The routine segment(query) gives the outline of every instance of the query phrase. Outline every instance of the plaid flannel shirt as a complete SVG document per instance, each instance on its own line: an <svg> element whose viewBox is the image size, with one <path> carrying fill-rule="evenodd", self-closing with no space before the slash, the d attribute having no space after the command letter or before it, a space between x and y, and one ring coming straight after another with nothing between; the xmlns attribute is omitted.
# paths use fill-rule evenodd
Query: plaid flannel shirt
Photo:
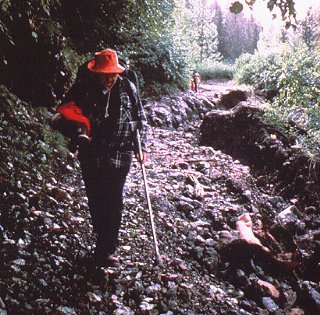
<svg viewBox="0 0 320 315"><path fill-rule="evenodd" d="M132 159L132 151L137 151L137 145L135 142L135 132L132 128L132 123L137 121L140 126L141 146L143 151L147 151L147 122L145 113L135 85L127 79L119 76L117 84L119 89L120 109L120 116L116 120L112 129L111 139L107 139L103 136L97 137L96 135L98 130L101 129L101 124L104 119L106 108L106 92L98 82L84 82L80 81L75 83L66 95L66 100L74 100L76 104L80 107L86 117L88 117L92 128L92 142L93 150L89 151L93 155L87 158L96 159L98 163L108 163L116 168L126 168L130 166Z"/></svg>

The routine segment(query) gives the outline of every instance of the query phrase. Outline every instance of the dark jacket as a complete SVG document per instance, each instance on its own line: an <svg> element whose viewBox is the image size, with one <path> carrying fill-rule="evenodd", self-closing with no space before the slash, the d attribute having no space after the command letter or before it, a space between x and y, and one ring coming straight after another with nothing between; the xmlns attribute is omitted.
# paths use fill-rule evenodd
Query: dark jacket
<svg viewBox="0 0 320 315"><path fill-rule="evenodd" d="M87 118L90 125L90 131L92 139L90 144L92 156L103 160L107 159L110 164L118 168L125 167L129 165L131 161L131 151L137 150L135 142L135 132L133 129L133 122L138 122L140 128L142 150L147 151L147 125L145 113L139 96L133 83L126 78L119 76L117 81L113 87L109 99L109 117L106 118L106 106L108 102L108 93L98 81L94 79L77 81L70 89L66 95L64 104L59 107L58 111L63 115L67 105L73 102L73 107L78 111L77 115Z"/></svg>

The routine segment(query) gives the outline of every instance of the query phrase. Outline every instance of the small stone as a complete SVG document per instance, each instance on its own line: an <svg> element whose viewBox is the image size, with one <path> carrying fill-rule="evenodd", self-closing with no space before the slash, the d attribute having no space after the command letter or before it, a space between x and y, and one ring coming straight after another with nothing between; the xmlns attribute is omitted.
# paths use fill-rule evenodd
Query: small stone
<svg viewBox="0 0 320 315"><path fill-rule="evenodd" d="M24 240L20 238L18 241L18 245L21 247L24 247L25 245L25 244Z"/></svg>
<svg viewBox="0 0 320 315"><path fill-rule="evenodd" d="M262 300L263 305L264 305L269 312L274 312L279 308L277 304L269 297L263 297Z"/></svg>
<svg viewBox="0 0 320 315"><path fill-rule="evenodd" d="M59 311L63 314L70 315L75 315L77 314L74 309L66 306L60 306L56 309Z"/></svg>
<svg viewBox="0 0 320 315"><path fill-rule="evenodd" d="M146 292L147 294L151 294L155 292L157 292L161 290L161 286L158 284L154 284L156 285L152 285L148 287L147 286Z"/></svg>
<svg viewBox="0 0 320 315"><path fill-rule="evenodd" d="M95 293L89 292L86 294L88 295L91 302L100 302L102 301L102 297L99 295Z"/></svg>
<svg viewBox="0 0 320 315"><path fill-rule="evenodd" d="M48 227L53 225L53 223L51 219L49 218L44 218L43 220L44 224Z"/></svg>
<svg viewBox="0 0 320 315"><path fill-rule="evenodd" d="M303 310L299 308L294 308L290 310L287 314L288 315L303 315L305 314Z"/></svg>
<svg viewBox="0 0 320 315"><path fill-rule="evenodd" d="M182 169L188 169L189 168L189 164L186 162L181 162L177 165Z"/></svg>
<svg viewBox="0 0 320 315"><path fill-rule="evenodd" d="M306 281L305 280L302 284L302 291L304 295L303 298L306 303L311 306L318 312L320 312L320 293L315 289L311 286L310 282Z"/></svg>
<svg viewBox="0 0 320 315"><path fill-rule="evenodd" d="M214 246L214 240L211 238L205 240L206 245L210 247Z"/></svg>
<svg viewBox="0 0 320 315"><path fill-rule="evenodd" d="M195 209L193 205L187 202L183 201L178 201L176 205L177 210L187 214L191 212Z"/></svg>
<svg viewBox="0 0 320 315"><path fill-rule="evenodd" d="M180 270L183 271L189 270L188 269L188 268L186 264L184 263L186 262L180 262L182 263L178 263L180 264L178 265Z"/></svg>
<svg viewBox="0 0 320 315"><path fill-rule="evenodd" d="M26 265L26 261L23 259L17 259L12 262L17 265L22 266Z"/></svg>
<svg viewBox="0 0 320 315"><path fill-rule="evenodd" d="M5 309L6 308L5 304L0 296L0 308Z"/></svg>
<svg viewBox="0 0 320 315"><path fill-rule="evenodd" d="M280 294L279 290L272 284L268 282L264 281L260 279L258 279L257 283L262 287L267 288L270 293L272 296L273 297L277 299L279 298Z"/></svg>
<svg viewBox="0 0 320 315"><path fill-rule="evenodd" d="M57 231L61 229L61 228L58 224L54 223L53 226L53 230Z"/></svg>
<svg viewBox="0 0 320 315"><path fill-rule="evenodd" d="M113 315L134 315L134 311L128 307L122 306L118 307L115 311L114 309Z"/></svg>
<svg viewBox="0 0 320 315"><path fill-rule="evenodd" d="M143 311L148 311L152 310L155 306L154 304L151 304L147 302L144 301L140 303L140 309Z"/></svg>
<svg viewBox="0 0 320 315"><path fill-rule="evenodd" d="M38 279L38 282L40 285L45 287L48 286L47 282L43 279Z"/></svg>

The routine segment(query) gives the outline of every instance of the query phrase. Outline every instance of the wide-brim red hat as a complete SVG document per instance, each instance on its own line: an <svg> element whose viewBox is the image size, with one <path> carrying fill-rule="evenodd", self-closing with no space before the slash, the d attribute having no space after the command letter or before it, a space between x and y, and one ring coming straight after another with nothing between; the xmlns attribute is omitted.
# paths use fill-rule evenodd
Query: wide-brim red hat
<svg viewBox="0 0 320 315"><path fill-rule="evenodd" d="M88 62L88 69L96 73L113 74L117 74L121 73L125 71L125 68L120 65L118 59L117 52L111 49L106 49L102 51L95 54L95 58Z"/></svg>

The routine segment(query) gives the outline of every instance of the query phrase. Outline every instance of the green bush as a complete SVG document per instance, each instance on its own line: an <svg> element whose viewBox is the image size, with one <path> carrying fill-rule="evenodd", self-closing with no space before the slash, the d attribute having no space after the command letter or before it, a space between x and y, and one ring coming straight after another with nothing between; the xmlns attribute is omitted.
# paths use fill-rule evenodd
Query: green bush
<svg viewBox="0 0 320 315"><path fill-rule="evenodd" d="M68 152L64 138L58 132L54 132L49 126L49 118L51 114L46 108L34 108L28 103L23 102L14 95L4 86L0 84L0 99L1 103L0 116L0 129L1 133L0 142L2 149L0 156L0 169L6 169L8 163L12 163L15 168L15 173L24 174L26 171L30 177L34 179L39 172L47 173L54 168L59 168L59 162L57 155L60 159L67 157Z"/></svg>
<svg viewBox="0 0 320 315"><path fill-rule="evenodd" d="M277 91L278 89L278 79L282 72L281 70L283 61L286 57L290 50L287 44L279 44L279 46L275 48L264 51L258 51L252 55L248 54L244 54L237 59L235 65L235 72L234 77L236 81L240 84L246 84L251 85L255 88L264 92Z"/></svg>
<svg viewBox="0 0 320 315"><path fill-rule="evenodd" d="M257 71L257 65L260 63L255 59L258 59L256 55L253 55L246 53L242 55L236 60L235 67L234 78L238 83L243 84L254 85L255 83L254 77Z"/></svg>
<svg viewBox="0 0 320 315"><path fill-rule="evenodd" d="M295 137L297 144L301 145L308 153L315 154L319 154L320 128L319 116L320 112L320 51L314 50L310 50L305 44L296 41L293 45L284 44L280 45L276 49L272 49L262 52L258 51L253 55L244 55L239 58L236 63L235 78L238 82L252 85L256 88L266 92L271 91L276 91L277 93L265 114L265 119L270 123L281 129L291 136Z"/></svg>
<svg viewBox="0 0 320 315"><path fill-rule="evenodd" d="M215 62L211 63L206 63L199 66L198 71L200 73L202 80L229 80L233 79L233 65L221 62Z"/></svg>
<svg viewBox="0 0 320 315"><path fill-rule="evenodd" d="M319 119L320 109L319 110L320 102L320 51L310 51L305 45L300 45L292 48L289 54L286 55L282 63L281 73L278 79L277 85L279 90L279 94L272 103L272 107L278 114L283 121L293 121L296 126L306 131L304 136L300 135L296 137L297 143L310 153L319 155L320 125ZM267 118L271 114L267 113ZM296 130L293 130L296 135Z"/></svg>

